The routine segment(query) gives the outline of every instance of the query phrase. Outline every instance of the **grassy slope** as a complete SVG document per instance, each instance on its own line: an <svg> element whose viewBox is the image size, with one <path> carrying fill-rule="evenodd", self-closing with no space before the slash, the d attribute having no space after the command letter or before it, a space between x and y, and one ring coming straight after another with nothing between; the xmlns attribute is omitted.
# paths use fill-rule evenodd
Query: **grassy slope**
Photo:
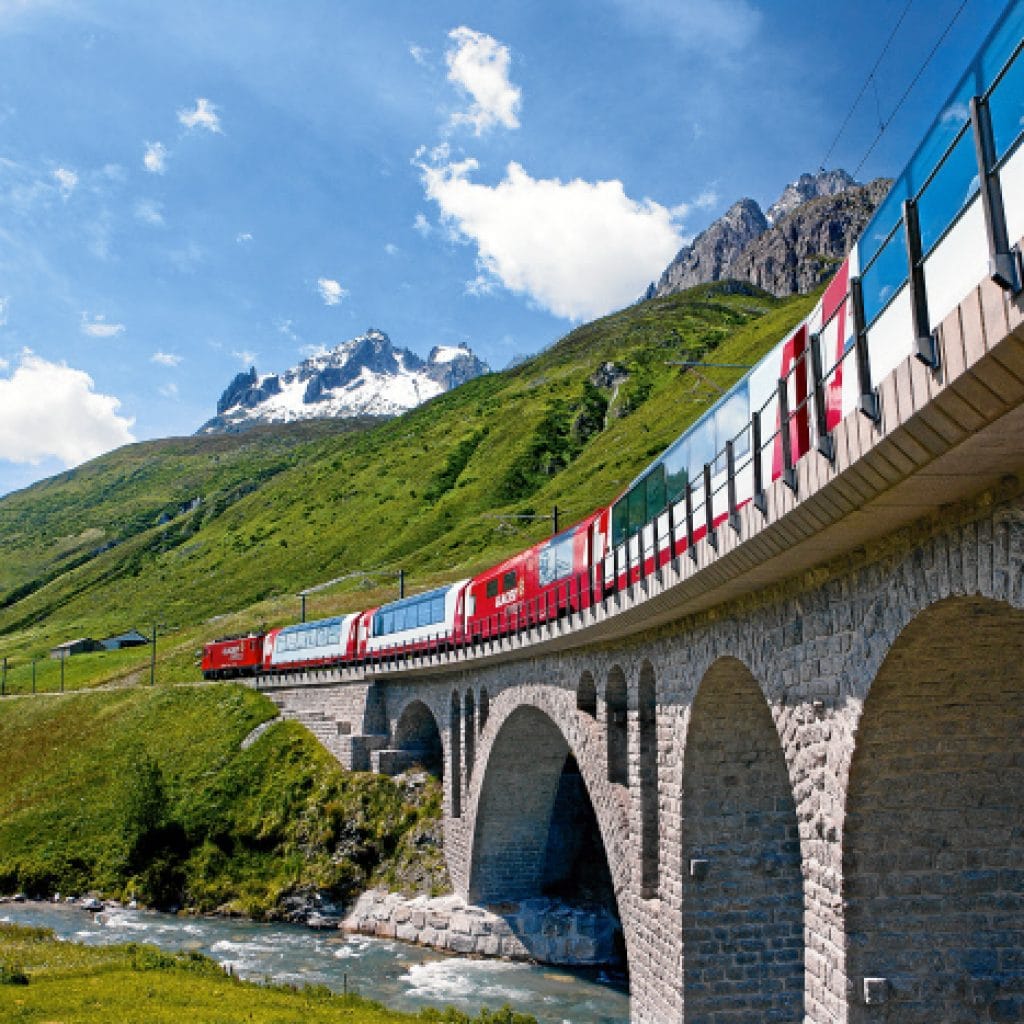
<svg viewBox="0 0 1024 1024"><path fill-rule="evenodd" d="M814 300L728 294L713 285L646 302L577 329L542 354L512 370L480 378L397 419L359 431L303 426L229 438L187 439L132 446L0 501L0 647L13 660L8 682L24 692L30 685L28 660L72 635L102 635L160 620L173 628L160 645L159 678L196 679L195 652L214 634L297 618L297 589L357 569L404 567L413 590L472 573L545 535L547 523L499 520L500 512L548 511L556 502L573 519L609 501L713 399L713 393L667 362L694 357L734 363L752 363L804 315ZM585 440L575 441L572 426L582 408L585 381L605 362L617 362L631 374L613 400L606 428ZM148 671L149 650L70 659L68 686L143 678ZM310 617L371 605L394 594L393 583L380 580L368 587L353 581L313 599ZM200 496L200 507L154 527L156 516ZM704 375L724 387L741 371L707 370ZM51 663L40 667L53 689L59 667ZM103 542L119 538L117 546L95 553ZM509 468L526 468L512 481Z"/></svg>
<svg viewBox="0 0 1024 1024"><path fill-rule="evenodd" d="M256 985L228 977L214 962L195 954L168 954L148 946L131 945L97 948L56 941L46 931L0 924L0 1019L28 1024L176 1024L187 1019L209 1024L294 1024L415 1024L536 1024L533 1017L510 1013L482 1014L472 1019L454 1011L426 1010L414 1015L389 1011L361 997L333 995L322 987L299 990L290 987Z"/></svg>
<svg viewBox="0 0 1024 1024"><path fill-rule="evenodd" d="M7 701L0 710L0 750L4 751L4 785L0 791L0 892L83 892L93 888L115 896L136 891L146 899L147 877L132 873L128 821L136 779L147 760L159 765L167 795L166 827L175 849L169 867L182 875L185 903L197 910L229 909L259 916L271 913L280 895L312 887L325 887L344 899L423 850L414 845L417 827L438 817L440 786L433 782L422 799L411 804L392 779L344 771L305 730L293 723L276 723L244 752L240 741L277 711L265 697L237 685L196 687L165 687ZM432 866L440 879L439 852Z"/></svg>

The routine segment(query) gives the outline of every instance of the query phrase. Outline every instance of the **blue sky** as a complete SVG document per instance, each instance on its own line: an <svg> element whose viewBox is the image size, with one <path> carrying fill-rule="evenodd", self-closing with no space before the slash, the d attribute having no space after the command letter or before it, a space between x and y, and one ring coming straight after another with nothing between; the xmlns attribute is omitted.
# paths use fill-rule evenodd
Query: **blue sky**
<svg viewBox="0 0 1024 1024"><path fill-rule="evenodd" d="M128 441L193 432L209 416L228 381L241 369L283 370L320 346L332 346L375 326L424 357L433 345L466 343L497 369L552 342L577 323L626 305L657 277L678 247L743 195L769 204L798 173L819 167L905 1L837 5L781 0L494 0L484 3L336 0L140 3L136 0L0 0L0 494ZM962 0L914 0L891 49L828 161L852 171ZM898 172L956 76L990 28L1003 3L970 0L932 64L859 173L861 179Z"/></svg>

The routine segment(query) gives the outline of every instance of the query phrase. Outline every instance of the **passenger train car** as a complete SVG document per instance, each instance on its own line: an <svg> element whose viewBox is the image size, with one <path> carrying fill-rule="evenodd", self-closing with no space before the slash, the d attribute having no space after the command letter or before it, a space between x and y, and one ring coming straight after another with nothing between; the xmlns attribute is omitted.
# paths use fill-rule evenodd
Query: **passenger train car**
<svg viewBox="0 0 1024 1024"><path fill-rule="evenodd" d="M762 509L766 489L777 479L797 488L796 463L814 450L832 460L832 430L855 409L875 420L879 418L878 386L900 362L913 356L934 367L936 357L930 335L958 301L988 273L1006 288L1020 287L1020 258L997 247L990 223L996 195L1008 239L1024 237L1024 1L1013 0L940 112L810 315L784 338L629 484L622 494L575 525L473 577L369 610L206 644L201 667L206 677L304 671L325 666L356 664L481 643L582 611L716 535L749 502Z"/></svg>

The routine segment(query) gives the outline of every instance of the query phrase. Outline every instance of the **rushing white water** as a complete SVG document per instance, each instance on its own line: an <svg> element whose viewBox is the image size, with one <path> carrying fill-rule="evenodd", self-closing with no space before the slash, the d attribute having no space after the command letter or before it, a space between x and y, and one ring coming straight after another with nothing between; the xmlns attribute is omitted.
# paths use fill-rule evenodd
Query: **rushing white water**
<svg viewBox="0 0 1024 1024"><path fill-rule="evenodd" d="M534 1014L542 1024L625 1024L628 1020L628 995L615 988L565 971L502 961L461 959L392 941L345 935L336 931L315 932L296 926L257 923L215 918L186 918L153 912L115 909L92 914L76 906L33 902L0 905L0 920L51 928L59 938L95 945L144 941L168 950L194 950L202 952L243 978L295 984L324 984L337 991L347 988L397 1009L415 1010L425 1005L453 1005L470 1013L508 1003L518 1010Z"/></svg>

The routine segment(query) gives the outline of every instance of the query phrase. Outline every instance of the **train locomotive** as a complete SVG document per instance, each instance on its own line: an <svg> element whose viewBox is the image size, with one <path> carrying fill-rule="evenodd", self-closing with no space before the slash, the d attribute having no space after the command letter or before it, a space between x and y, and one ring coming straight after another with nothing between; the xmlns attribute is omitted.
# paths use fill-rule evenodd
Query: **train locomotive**
<svg viewBox="0 0 1024 1024"><path fill-rule="evenodd" d="M473 577L363 611L207 643L203 651L202 672L207 679L296 672L348 665L361 665L478 644L509 635L585 609L679 555L714 530L767 483L785 475L823 432L830 431L857 402L858 391L844 363L853 343L849 283L856 250L840 268L812 313L640 473L616 500L556 535L536 544Z"/></svg>

